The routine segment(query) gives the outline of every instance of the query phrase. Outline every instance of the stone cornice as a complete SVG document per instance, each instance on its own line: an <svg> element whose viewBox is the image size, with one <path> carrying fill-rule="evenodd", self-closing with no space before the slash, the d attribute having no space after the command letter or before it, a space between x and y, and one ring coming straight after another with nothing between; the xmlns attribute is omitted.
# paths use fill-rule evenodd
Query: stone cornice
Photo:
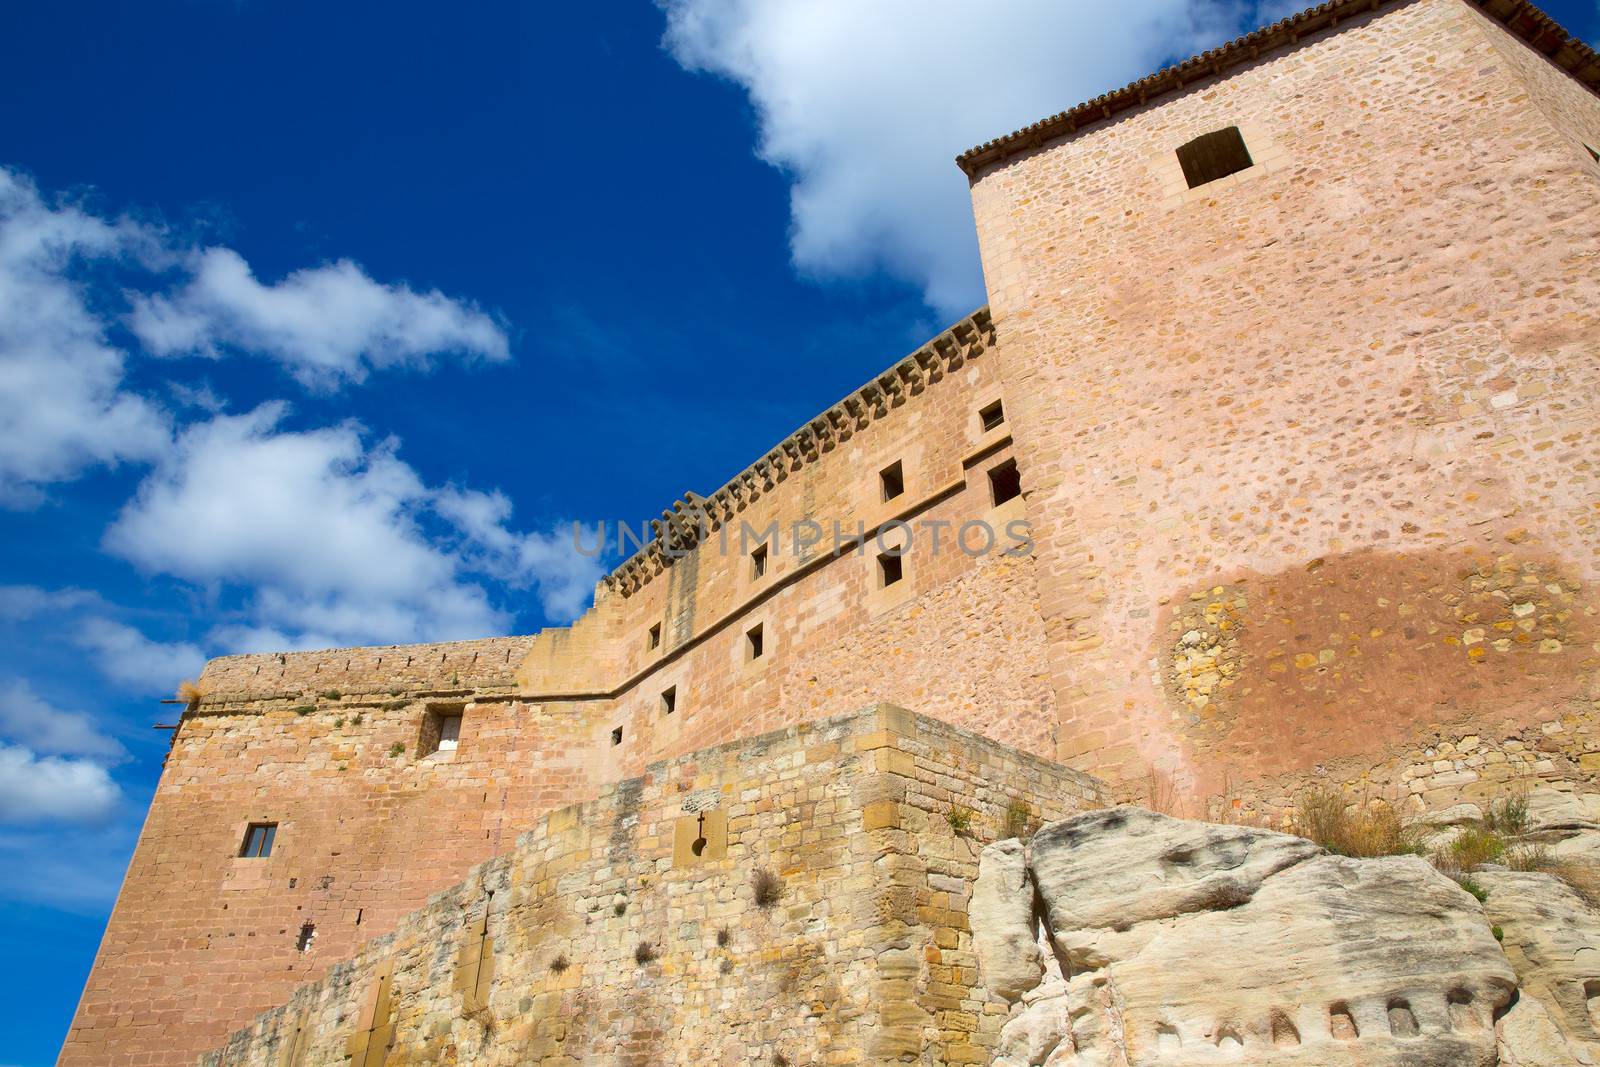
<svg viewBox="0 0 1600 1067"><path fill-rule="evenodd" d="M961 320L839 402L820 413L707 498L689 492L650 524L653 538L601 580L605 588L629 597L671 564L667 549L678 551L692 549L704 535L714 532L794 473L903 404L983 352L994 343L994 330L987 306Z"/></svg>
<svg viewBox="0 0 1600 1067"><path fill-rule="evenodd" d="M1274 50L1290 47L1312 33L1337 28L1340 24L1403 0L1331 0L1258 30L1084 103L962 153L955 161L970 178L975 178L983 168L1134 108L1245 63L1249 63ZM1600 55L1527 0L1465 0L1495 20L1593 91L1600 93Z"/></svg>

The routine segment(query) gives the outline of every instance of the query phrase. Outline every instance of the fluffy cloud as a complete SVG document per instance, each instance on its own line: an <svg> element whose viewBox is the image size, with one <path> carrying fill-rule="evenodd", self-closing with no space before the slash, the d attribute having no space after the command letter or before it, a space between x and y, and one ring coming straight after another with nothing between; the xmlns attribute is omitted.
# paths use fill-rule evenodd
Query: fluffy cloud
<svg viewBox="0 0 1600 1067"><path fill-rule="evenodd" d="M106 677L144 693L172 694L181 680L196 676L205 663L205 654L197 645L187 642L164 643L151 640L135 627L97 616L83 620L76 636L77 643L95 653L95 665Z"/></svg>
<svg viewBox="0 0 1600 1067"><path fill-rule="evenodd" d="M59 755L89 757L104 761L121 761L128 753L118 741L105 735L87 713L58 709L38 695L24 679L0 679L0 736L35 751Z"/></svg>
<svg viewBox="0 0 1600 1067"><path fill-rule="evenodd" d="M0 745L0 823L28 823L44 821L98 822L115 814L121 799L121 792L104 767L86 760L44 756L19 746Z"/></svg>
<svg viewBox="0 0 1600 1067"><path fill-rule="evenodd" d="M220 416L187 431L107 532L108 549L142 567L204 586L233 585L251 590L245 618L215 636L235 646L304 647L376 642L442 640L503 632L510 620L472 575L515 576L539 587L547 603L580 609L568 592L576 574L594 582L600 569L596 560L568 561L555 547L542 556L534 547L539 537L508 531L509 504L490 515L481 504L498 496L429 487L397 455L393 439L369 444L357 424L307 431L281 430L286 407L272 403L243 416ZM463 499L475 502L470 518L460 507Z"/></svg>
<svg viewBox="0 0 1600 1067"><path fill-rule="evenodd" d="M274 359L303 384L323 389L364 380L373 369L426 365L434 355L453 354L498 361L509 359L509 339L499 322L470 303L374 280L349 259L292 273L273 285L258 282L242 256L227 248L194 249L177 245L166 232L128 219L106 219L72 202L47 200L27 177L0 166L0 506L25 507L41 502L43 486L75 478L91 467L153 460L172 445L171 415L159 404L125 387L124 370L131 354L108 339L122 305L129 309L124 322L151 355L246 353ZM179 403L220 410L221 402L207 387L176 383L172 389Z"/></svg>
<svg viewBox="0 0 1600 1067"><path fill-rule="evenodd" d="M509 359L509 343L502 326L478 309L434 291L419 293L403 285L380 285L349 260L293 272L273 286L260 283L242 257L226 248L210 248L193 255L190 282L173 296L138 296L128 324L148 350L157 355L197 354L215 357L228 349L264 355L280 362L304 385L327 389L348 381L362 381L372 369L426 365L432 355L450 352L500 361Z"/></svg>
<svg viewBox="0 0 1600 1067"><path fill-rule="evenodd" d="M928 303L948 318L967 312L984 299L966 184L952 160L959 152L1150 72L1171 57L1188 55L1234 33L1242 5L1180 0L1130 0L1114 5L1088 5L1057 0L998 0L981 6L960 0L657 0L667 15L666 46L683 67L728 78L745 89L759 116L759 156L791 175L792 257L800 271L823 276L856 275L882 270L920 286Z"/></svg>
<svg viewBox="0 0 1600 1067"><path fill-rule="evenodd" d="M104 220L69 204L48 205L31 182L0 167L0 505L25 506L39 502L41 485L75 478L88 467L152 458L171 438L164 416L154 405L121 389L126 354L108 342L103 322L90 308L85 285L79 276L87 263L152 253L152 234L131 222Z"/></svg>

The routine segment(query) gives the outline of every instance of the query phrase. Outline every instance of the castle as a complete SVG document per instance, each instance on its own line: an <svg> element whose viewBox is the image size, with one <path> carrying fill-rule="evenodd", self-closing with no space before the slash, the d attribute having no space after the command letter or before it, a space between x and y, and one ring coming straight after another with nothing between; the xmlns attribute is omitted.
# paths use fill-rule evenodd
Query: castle
<svg viewBox="0 0 1600 1067"><path fill-rule="evenodd" d="M708 497L687 496L661 515L656 537L601 582L592 609L568 627L523 638L221 658L208 664L182 721L59 1063L66 1065L296 1064L440 1062L451 1019L505 995L555 1062L742 1062L712 1036L663 1052L662 1019L724 1015L757 1045L784 1019L822 1062L984 1062L986 1022L957 995L976 981L961 965L965 861L914 839L930 819L1057 818L1095 802L1169 788L1199 815L1232 809L1275 818L1308 781L1441 807L1516 775L1594 782L1600 767L1600 57L1523 0L1335 0L964 153L990 302L821 413ZM666 956L673 988L588 1001L583 1042L567 996L593 996L648 955L633 921L706 925L751 904L704 881L745 849L784 879L809 951L759 1003L730 1007L716 970ZM495 986L514 947L492 932L516 875L562 937L615 927L606 966L568 959L537 996ZM783 991L870 973L872 1016L836 1017L787 1002ZM850 885L905 906L906 926L844 908ZM454 976L419 1002L390 951ZM426 1023L437 1044L409 1055L395 1028ZM555 915L562 896L585 900L587 920ZM797 522L845 527L802 545ZM254 1026L271 1041L252 1051L230 1034ZM747 528L775 533L753 545L722 534Z"/></svg>

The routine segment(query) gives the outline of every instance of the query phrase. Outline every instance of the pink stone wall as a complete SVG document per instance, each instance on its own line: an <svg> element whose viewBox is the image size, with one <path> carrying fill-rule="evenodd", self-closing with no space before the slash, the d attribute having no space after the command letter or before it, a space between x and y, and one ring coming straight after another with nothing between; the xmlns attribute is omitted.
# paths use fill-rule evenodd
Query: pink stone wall
<svg viewBox="0 0 1600 1067"><path fill-rule="evenodd" d="M973 181L973 197L1034 533L1063 759L1131 782L1157 768L1204 795L1257 776L1314 773L1329 759L1377 760L1444 724L1482 721L1486 733L1593 709L1600 505L1596 427L1600 186L1569 131L1594 121L1595 98L1460 0L1403 3L990 168ZM1239 125L1257 165L1217 184L1187 190L1173 151L1195 135Z"/></svg>

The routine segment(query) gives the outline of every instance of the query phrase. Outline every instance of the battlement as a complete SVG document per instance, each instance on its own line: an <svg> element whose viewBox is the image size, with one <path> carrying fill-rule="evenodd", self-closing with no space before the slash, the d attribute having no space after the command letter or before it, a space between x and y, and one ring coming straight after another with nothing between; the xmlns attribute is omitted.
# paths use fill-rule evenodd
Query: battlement
<svg viewBox="0 0 1600 1067"><path fill-rule="evenodd" d="M601 580L605 586L628 597L670 565L671 553L691 549L703 537L717 530L803 466L851 439L857 433L962 367L965 362L978 358L996 339L987 306L971 314L806 423L708 497L688 494L650 524L655 537Z"/></svg>

